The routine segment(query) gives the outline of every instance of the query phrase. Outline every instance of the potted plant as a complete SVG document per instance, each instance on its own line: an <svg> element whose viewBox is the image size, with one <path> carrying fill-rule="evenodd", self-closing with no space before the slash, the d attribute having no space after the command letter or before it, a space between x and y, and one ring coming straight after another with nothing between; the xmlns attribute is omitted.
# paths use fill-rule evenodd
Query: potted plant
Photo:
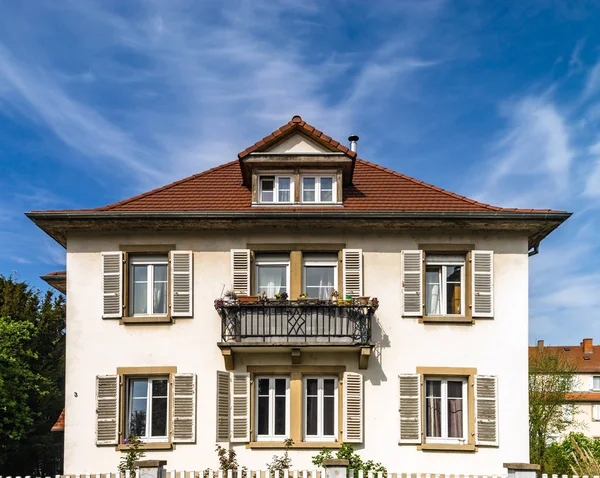
<svg viewBox="0 0 600 478"><path fill-rule="evenodd" d="M345 303L348 305L352 305L352 304L354 300L352 296L348 294L347 296L346 294Z"/></svg>
<svg viewBox="0 0 600 478"><path fill-rule="evenodd" d="M336 290L332 290L330 293L331 301L333 304L338 303L338 298L339 294Z"/></svg>
<svg viewBox="0 0 600 478"><path fill-rule="evenodd" d="M279 301L285 301L288 299L288 295L287 292L283 292L275 294L275 298Z"/></svg>
<svg viewBox="0 0 600 478"><path fill-rule="evenodd" d="M378 299L377 297L373 297L371 300L371 305L374 307L378 307Z"/></svg>
<svg viewBox="0 0 600 478"><path fill-rule="evenodd" d="M370 296L362 296L360 297L359 298L359 304L362 306L367 306L369 303Z"/></svg>
<svg viewBox="0 0 600 478"><path fill-rule="evenodd" d="M236 300L237 299L237 295L233 289L225 291L223 295L225 300L232 301Z"/></svg>
<svg viewBox="0 0 600 478"><path fill-rule="evenodd" d="M306 302L307 298L308 298L308 294L304 292L303 292L299 294L298 301L305 302Z"/></svg>
<svg viewBox="0 0 600 478"><path fill-rule="evenodd" d="M258 302L259 298L258 296L238 296L237 299L240 304L253 304Z"/></svg>

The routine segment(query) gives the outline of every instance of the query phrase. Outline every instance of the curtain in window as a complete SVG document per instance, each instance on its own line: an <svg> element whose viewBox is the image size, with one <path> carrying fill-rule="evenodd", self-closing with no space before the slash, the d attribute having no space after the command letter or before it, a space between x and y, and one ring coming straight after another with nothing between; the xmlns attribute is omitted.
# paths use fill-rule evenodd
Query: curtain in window
<svg viewBox="0 0 600 478"><path fill-rule="evenodd" d="M167 282L167 265L156 265L154 268L153 308L154 314L166 314L167 310L166 304Z"/></svg>
<svg viewBox="0 0 600 478"><path fill-rule="evenodd" d="M335 268L331 266L309 266L305 268L306 280L306 292L309 297L325 300L329 299L334 286L334 278Z"/></svg>
<svg viewBox="0 0 600 478"><path fill-rule="evenodd" d="M440 272L438 267L428 267L426 271L426 311L427 315L441 315L440 290Z"/></svg>
<svg viewBox="0 0 600 478"><path fill-rule="evenodd" d="M441 381L426 381L426 437L442 437L442 413L441 406L442 402L441 395Z"/></svg>
<svg viewBox="0 0 600 478"><path fill-rule="evenodd" d="M448 403L448 438L464 438L463 429L463 383L458 381L448 381L447 385Z"/></svg>
<svg viewBox="0 0 600 478"><path fill-rule="evenodd" d="M262 265L258 267L258 280L259 288L258 293L266 292L269 298L274 298L276 294L286 290L286 266L264 266Z"/></svg>

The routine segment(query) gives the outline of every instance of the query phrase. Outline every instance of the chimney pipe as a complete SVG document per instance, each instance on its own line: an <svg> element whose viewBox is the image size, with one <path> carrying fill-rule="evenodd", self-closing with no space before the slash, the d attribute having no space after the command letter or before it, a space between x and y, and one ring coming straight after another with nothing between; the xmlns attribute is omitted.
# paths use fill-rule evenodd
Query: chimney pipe
<svg viewBox="0 0 600 478"><path fill-rule="evenodd" d="M537 343L537 348L541 350L542 348L543 350L544 344L544 340L538 340Z"/></svg>
<svg viewBox="0 0 600 478"><path fill-rule="evenodd" d="M584 338L582 344L583 348L583 352L586 354L593 354L593 339L591 338Z"/></svg>
<svg viewBox="0 0 600 478"><path fill-rule="evenodd" d="M357 150L357 142L359 139L360 138L356 135L350 135L348 139L350 142L350 150L354 152L358 151Z"/></svg>

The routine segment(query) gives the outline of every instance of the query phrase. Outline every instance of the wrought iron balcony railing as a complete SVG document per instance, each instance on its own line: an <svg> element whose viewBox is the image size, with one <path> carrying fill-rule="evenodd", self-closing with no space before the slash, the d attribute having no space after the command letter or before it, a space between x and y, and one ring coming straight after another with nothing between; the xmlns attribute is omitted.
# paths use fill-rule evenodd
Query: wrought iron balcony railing
<svg viewBox="0 0 600 478"><path fill-rule="evenodd" d="M374 313L378 306L377 300L371 301L347 300L336 302L314 300L280 301L257 301L253 303L246 303L235 300L227 301L218 298L215 302L215 307L221 318L222 341L227 342L249 343L266 342L275 343L279 342L302 343L334 343L365 344L371 341L371 324Z"/></svg>

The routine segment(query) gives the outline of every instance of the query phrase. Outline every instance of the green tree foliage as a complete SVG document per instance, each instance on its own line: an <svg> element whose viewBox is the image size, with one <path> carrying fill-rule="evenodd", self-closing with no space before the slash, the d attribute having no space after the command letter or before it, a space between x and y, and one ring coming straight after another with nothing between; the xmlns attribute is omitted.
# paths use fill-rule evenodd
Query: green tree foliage
<svg viewBox="0 0 600 478"><path fill-rule="evenodd" d="M51 428L64 406L65 307L63 298L48 292L44 294L29 287L27 283L0 276L0 475L53 475L61 472L63 433L51 433Z"/></svg>
<svg viewBox="0 0 600 478"><path fill-rule="evenodd" d="M576 422L566 419L563 413L563 405L568 404L572 407L572 416L576 417L577 409L567 401L566 394L573 392L573 383L575 368L566 355L562 353L548 351L544 349L538 349L529 359L529 413L530 459L531 463L540 464L544 472L553 473L559 473L552 469L547 461L546 453L553 436L563 432L569 427L576 427Z"/></svg>
<svg viewBox="0 0 600 478"><path fill-rule="evenodd" d="M600 440L587 437L581 433L570 433L564 440L554 443L548 446L545 452L545 466L547 471L559 475L571 475L576 474L580 476L588 475L593 476L598 474L587 469L591 463L600 461Z"/></svg>
<svg viewBox="0 0 600 478"><path fill-rule="evenodd" d="M341 447L337 452L335 458L340 459L345 459L349 461L349 470L354 470L354 476L357 477L359 470L363 470L365 477L370 470L375 473L382 472L386 477L387 473L386 468L381 463L370 460L364 461L362 459L358 454L354 452L354 448L351 444L343 443ZM320 450L320 452L312 458L312 463L316 466L321 467L324 460L332 459L333 455L332 451L326 448Z"/></svg>

